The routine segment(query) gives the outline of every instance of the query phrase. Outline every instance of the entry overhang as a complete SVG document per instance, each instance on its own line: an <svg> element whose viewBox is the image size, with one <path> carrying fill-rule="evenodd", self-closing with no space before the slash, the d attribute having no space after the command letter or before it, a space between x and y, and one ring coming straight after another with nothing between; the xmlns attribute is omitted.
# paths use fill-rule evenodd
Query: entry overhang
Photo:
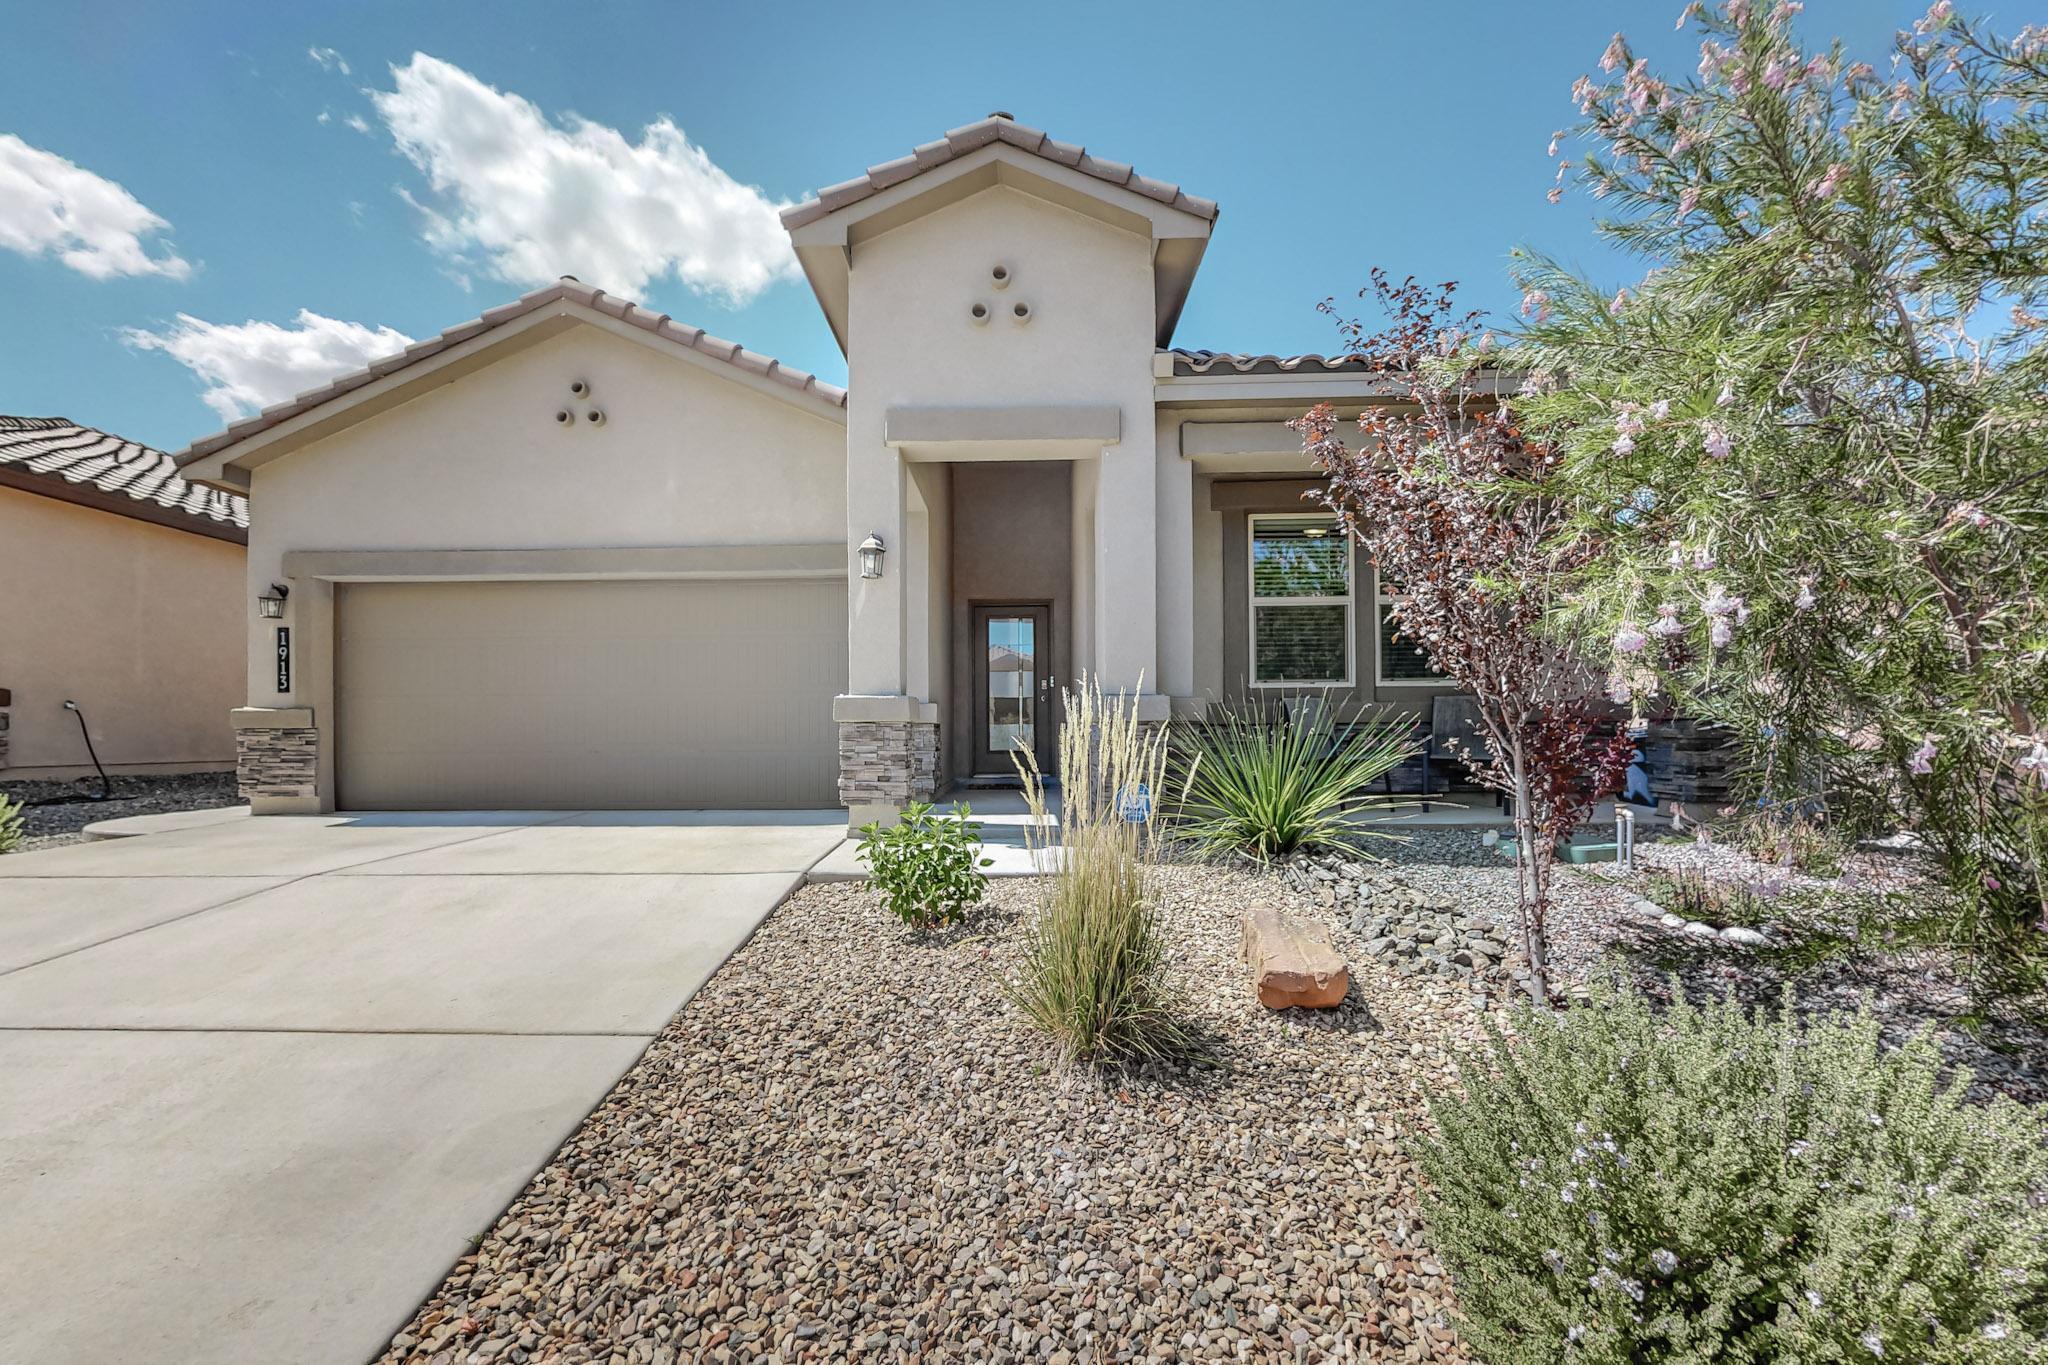
<svg viewBox="0 0 2048 1365"><path fill-rule="evenodd" d="M1122 412L1117 405L1052 406L1026 405L990 407L892 407L885 412L884 441L912 461L1026 460L1087 458L1122 440Z"/></svg>

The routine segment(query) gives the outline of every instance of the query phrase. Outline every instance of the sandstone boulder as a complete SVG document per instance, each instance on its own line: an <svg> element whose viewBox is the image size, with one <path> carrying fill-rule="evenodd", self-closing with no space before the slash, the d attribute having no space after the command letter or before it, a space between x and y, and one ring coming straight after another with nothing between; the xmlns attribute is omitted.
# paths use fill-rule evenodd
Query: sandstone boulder
<svg viewBox="0 0 2048 1365"><path fill-rule="evenodd" d="M1348 967L1333 945L1329 929L1325 925L1259 905L1243 915L1243 958L1249 967L1261 1004L1269 1008L1331 1008L1343 1002L1349 986Z"/></svg>

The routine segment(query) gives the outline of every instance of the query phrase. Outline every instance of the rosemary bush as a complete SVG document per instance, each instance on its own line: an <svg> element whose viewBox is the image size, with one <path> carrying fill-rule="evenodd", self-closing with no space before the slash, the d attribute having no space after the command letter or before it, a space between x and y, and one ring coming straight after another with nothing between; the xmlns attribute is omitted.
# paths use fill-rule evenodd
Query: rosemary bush
<svg viewBox="0 0 2048 1365"><path fill-rule="evenodd" d="M1152 873L1156 817L1153 799L1164 779L1167 738L1163 730L1144 731L1132 697L1105 698L1091 679L1064 693L1059 762L1061 808L1056 816L1049 805L1044 777L1028 752L1017 761L1026 789L1032 855L1054 871L1038 880L1038 903L1028 924L1024 964L1008 987L1014 1004L1055 1042L1064 1061L1120 1065L1191 1060L1203 1052L1196 1035L1180 1021L1178 1000L1171 986Z"/></svg>
<svg viewBox="0 0 2048 1365"><path fill-rule="evenodd" d="M1964 1078L1939 1084L1937 1048L1923 1035L1888 1053L1868 1011L1800 1023L1752 1015L1727 1002L1699 1008L1682 1001L1661 1017L1638 995L1603 983L1590 1007L1557 1014L1520 1011L1512 1044L1496 1033L1483 1062L1465 1069L1463 1094L1444 1093L1432 1105L1442 1135L1421 1145L1434 1239L1455 1274L1469 1341L1493 1365L1599 1362L2039 1361L2048 1327L2048 1136L2039 1115L2003 1098L1984 1108L1963 1101Z"/></svg>

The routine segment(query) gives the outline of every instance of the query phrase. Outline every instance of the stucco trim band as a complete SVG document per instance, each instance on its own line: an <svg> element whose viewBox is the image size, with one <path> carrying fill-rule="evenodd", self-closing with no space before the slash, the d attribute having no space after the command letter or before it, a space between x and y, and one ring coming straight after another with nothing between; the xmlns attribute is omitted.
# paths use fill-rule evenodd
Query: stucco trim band
<svg viewBox="0 0 2048 1365"><path fill-rule="evenodd" d="M288 578L351 582L427 580L594 579L845 578L848 552L840 543L824 544L495 550L418 550L386 551L294 550L282 555L282 570Z"/></svg>
<svg viewBox="0 0 2048 1365"><path fill-rule="evenodd" d="M1117 444L1122 440L1122 412L1116 405L1064 406L1033 406L981 407L890 407L885 414L885 444L892 446L973 442L1081 442L1093 445Z"/></svg>
<svg viewBox="0 0 2048 1365"><path fill-rule="evenodd" d="M907 724L937 724L939 719L937 704L902 695L849 695L835 697L832 710L833 719L841 724L866 722Z"/></svg>
<svg viewBox="0 0 2048 1365"><path fill-rule="evenodd" d="M261 708L255 707L234 708L230 713L231 723L236 731L249 730L304 729L313 727L313 710L305 707Z"/></svg>

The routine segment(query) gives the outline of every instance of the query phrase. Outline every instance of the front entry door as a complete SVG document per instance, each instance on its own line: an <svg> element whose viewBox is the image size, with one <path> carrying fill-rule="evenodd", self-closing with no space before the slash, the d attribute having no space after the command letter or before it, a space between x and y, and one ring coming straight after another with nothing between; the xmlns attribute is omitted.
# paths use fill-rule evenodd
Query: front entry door
<svg viewBox="0 0 2048 1365"><path fill-rule="evenodd" d="M975 775L1012 775L1016 771L1011 754L1020 747L1035 753L1042 771L1054 771L1056 764L1052 742L1053 697L1058 683L1050 673L1051 651L1050 608L1044 605L983 605L973 610Z"/></svg>

